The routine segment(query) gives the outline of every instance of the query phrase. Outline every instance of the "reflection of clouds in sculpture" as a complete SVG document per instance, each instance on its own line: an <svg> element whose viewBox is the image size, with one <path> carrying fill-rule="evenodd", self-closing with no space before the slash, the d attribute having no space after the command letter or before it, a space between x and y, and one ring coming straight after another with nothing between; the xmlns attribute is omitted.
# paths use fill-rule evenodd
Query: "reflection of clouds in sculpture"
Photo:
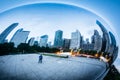
<svg viewBox="0 0 120 80"><path fill-rule="evenodd" d="M1 29L5 29L5 25L6 27L10 24L14 22L18 22L20 23L19 27L16 28L16 30L22 27L27 30L31 30L30 37L36 35L34 36L39 36L45 34L46 31L46 34L50 34L52 38L50 39L51 41L54 37L54 35L55 30L60 29L64 31L64 36L66 37L70 37L70 34L73 30L78 29L80 30L81 34L90 38L89 36L92 35L87 33L87 30L93 29L93 26L98 29L98 28L95 23L96 19L99 18L99 17L88 11L81 8L76 7L74 6L59 4L60 5L56 4L52 5L54 7L49 7L49 5L45 4L42 4L42 6L39 6L40 4L37 4L38 6L34 7L36 4L32 4L34 5L28 5L16 8L9 11L5 12L0 16L2 21L1 24L3 28ZM47 6L47 7L48 8L44 7L44 5L48 5ZM41 31L41 29L44 32L43 34ZM8 21L6 25L6 23L5 20ZM46 30L42 28L42 27L46 28ZM63 6L64 7L59 7L59 6ZM34 31L33 29L34 26ZM68 29L69 27L69 31ZM51 33L52 31L53 33ZM49 29L51 30L48 30ZM9 37L10 39L10 36Z"/></svg>

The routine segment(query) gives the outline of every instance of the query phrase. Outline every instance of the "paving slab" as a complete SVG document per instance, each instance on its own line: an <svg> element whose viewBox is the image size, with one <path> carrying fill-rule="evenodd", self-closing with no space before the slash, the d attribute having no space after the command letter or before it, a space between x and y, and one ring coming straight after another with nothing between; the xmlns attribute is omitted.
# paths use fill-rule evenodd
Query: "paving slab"
<svg viewBox="0 0 120 80"><path fill-rule="evenodd" d="M96 78L100 76L100 75L106 71L106 63L103 62L97 59L88 58L80 57L72 57L72 56L68 58L62 58L50 56L43 56L43 63L38 63L39 54L21 54L19 55L14 55L0 56L0 80L96 80Z"/></svg>

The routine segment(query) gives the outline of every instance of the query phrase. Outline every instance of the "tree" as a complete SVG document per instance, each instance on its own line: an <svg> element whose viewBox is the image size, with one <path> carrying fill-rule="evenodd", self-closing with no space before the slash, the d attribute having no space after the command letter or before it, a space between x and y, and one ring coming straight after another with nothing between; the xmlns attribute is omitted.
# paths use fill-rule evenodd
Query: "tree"
<svg viewBox="0 0 120 80"><path fill-rule="evenodd" d="M24 53L32 51L31 50L30 46L28 45L30 44L22 43L19 45L18 45L17 49L19 50L17 51Z"/></svg>
<svg viewBox="0 0 120 80"><path fill-rule="evenodd" d="M0 55L6 55L14 52L15 51L14 44L15 43L3 43L5 44L0 44Z"/></svg>

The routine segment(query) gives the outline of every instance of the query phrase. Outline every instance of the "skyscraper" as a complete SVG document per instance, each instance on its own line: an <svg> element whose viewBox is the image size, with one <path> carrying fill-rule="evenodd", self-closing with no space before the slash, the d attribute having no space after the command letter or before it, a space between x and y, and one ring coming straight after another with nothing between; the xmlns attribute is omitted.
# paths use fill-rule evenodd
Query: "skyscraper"
<svg viewBox="0 0 120 80"><path fill-rule="evenodd" d="M35 40L34 43L35 46L38 46L38 41Z"/></svg>
<svg viewBox="0 0 120 80"><path fill-rule="evenodd" d="M96 24L99 26L103 33L102 43L102 47L101 51L104 52L108 52L110 44L109 34L108 33L105 27L97 20L96 19Z"/></svg>
<svg viewBox="0 0 120 80"><path fill-rule="evenodd" d="M86 44L87 44L91 43L89 42L89 38L86 38Z"/></svg>
<svg viewBox="0 0 120 80"><path fill-rule="evenodd" d="M28 43L31 47L32 45L33 47L34 43L35 38L33 37L29 39Z"/></svg>
<svg viewBox="0 0 120 80"><path fill-rule="evenodd" d="M80 48L81 35L79 31L77 29L76 32L72 32L71 34L71 38L70 49L75 49L76 47L76 49Z"/></svg>
<svg viewBox="0 0 120 80"><path fill-rule="evenodd" d="M83 50L93 50L94 48L94 44L90 43L89 38L86 38L86 41L83 40L83 36L81 37L80 48Z"/></svg>
<svg viewBox="0 0 120 80"><path fill-rule="evenodd" d="M109 32L110 37L111 41L109 49L110 56L111 54L113 57L112 61L116 61L114 60L117 58L118 54L118 48L116 44L116 40L115 37L112 32Z"/></svg>
<svg viewBox="0 0 120 80"><path fill-rule="evenodd" d="M111 33L113 32L109 32L110 37L111 41L111 44L114 46L116 46L116 41L115 36Z"/></svg>
<svg viewBox="0 0 120 80"><path fill-rule="evenodd" d="M100 36L98 31L96 30L94 30L94 35L92 37L92 43L94 46L94 50L99 51L101 51L102 45L102 40L101 36Z"/></svg>
<svg viewBox="0 0 120 80"><path fill-rule="evenodd" d="M18 23L14 23L12 24L7 28L0 34L0 43L4 43L4 42L6 38L13 29L18 26Z"/></svg>
<svg viewBox="0 0 120 80"><path fill-rule="evenodd" d="M52 47L52 42L48 42L47 48L48 47Z"/></svg>
<svg viewBox="0 0 120 80"><path fill-rule="evenodd" d="M54 43L54 47L62 47L63 41L62 36L63 38L63 31L59 30L58 29L55 33Z"/></svg>
<svg viewBox="0 0 120 80"><path fill-rule="evenodd" d="M80 48L84 50L93 50L94 48L94 44L86 43L82 44L81 44Z"/></svg>
<svg viewBox="0 0 120 80"><path fill-rule="evenodd" d="M43 35L42 37L41 35L40 42L40 47L47 47L48 35Z"/></svg>
<svg viewBox="0 0 120 80"><path fill-rule="evenodd" d="M80 45L85 43L85 42L83 38L83 36L81 36Z"/></svg>
<svg viewBox="0 0 120 80"><path fill-rule="evenodd" d="M31 31L23 31L23 28L19 29L15 32L15 33L10 41L10 42L14 42L16 48L20 43L26 43L26 41L30 32Z"/></svg>
<svg viewBox="0 0 120 80"><path fill-rule="evenodd" d="M70 39L64 39L63 42L63 48L65 49L69 49L70 45Z"/></svg>

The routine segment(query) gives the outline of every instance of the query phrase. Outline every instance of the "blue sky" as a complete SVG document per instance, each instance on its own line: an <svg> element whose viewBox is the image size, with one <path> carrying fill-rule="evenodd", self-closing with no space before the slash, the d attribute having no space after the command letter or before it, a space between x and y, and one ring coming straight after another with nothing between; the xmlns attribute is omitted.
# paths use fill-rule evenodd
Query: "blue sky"
<svg viewBox="0 0 120 80"><path fill-rule="evenodd" d="M0 0L1 1L0 4L0 12L2 12L9 9L19 6L27 4L42 2L56 2L71 4L79 6L87 9L97 14L106 20L110 25L111 26L116 29L113 31L116 31L118 35L119 33L120 35L120 32L118 31L119 29L119 24L120 26L119 20L120 22L120 16L118 16L120 13L120 8L119 10L120 4L120 0L33 0L35 1L31 0L9 0L11 1L7 0Z"/></svg>
<svg viewBox="0 0 120 80"><path fill-rule="evenodd" d="M13 34L16 30L16 29L20 28L20 27L25 29L31 31L29 38L39 36L39 37L43 35L48 34L50 40L48 41L54 41L54 39L55 31L61 29L59 30L63 30L63 38L70 38L71 36L71 32L75 31L77 29L81 32L81 36L82 35L86 38L91 38L91 37L93 34L94 29L98 29L100 31L99 27L96 24L96 19L98 19L102 21L99 17L92 13L82 8L81 8L74 6L64 4L50 3L37 3L39 4L35 4L27 5L23 6L12 9L9 10L2 13L1 12L0 19L0 25L3 27L0 29L1 31L3 30L9 25L12 23L17 22L19 22L19 26L14 30L13 29ZM8 39L10 39L11 35L14 35L12 34L8 36ZM88 18L89 16L89 20Z"/></svg>
<svg viewBox="0 0 120 80"><path fill-rule="evenodd" d="M41 2L51 2L64 3L78 6L82 7L91 11L103 18L110 26L114 32L115 34L116 32L117 38L118 36L117 40L120 40L120 34L119 36L120 32L120 26L119 28L120 22L119 23L120 19L120 8L119 10L120 4L120 0L33 0L35 1L31 0L0 0L1 1L0 4L0 13L13 8L19 6L27 4L29 4ZM120 42L117 43L120 44ZM2 26L1 24L0 27Z"/></svg>

